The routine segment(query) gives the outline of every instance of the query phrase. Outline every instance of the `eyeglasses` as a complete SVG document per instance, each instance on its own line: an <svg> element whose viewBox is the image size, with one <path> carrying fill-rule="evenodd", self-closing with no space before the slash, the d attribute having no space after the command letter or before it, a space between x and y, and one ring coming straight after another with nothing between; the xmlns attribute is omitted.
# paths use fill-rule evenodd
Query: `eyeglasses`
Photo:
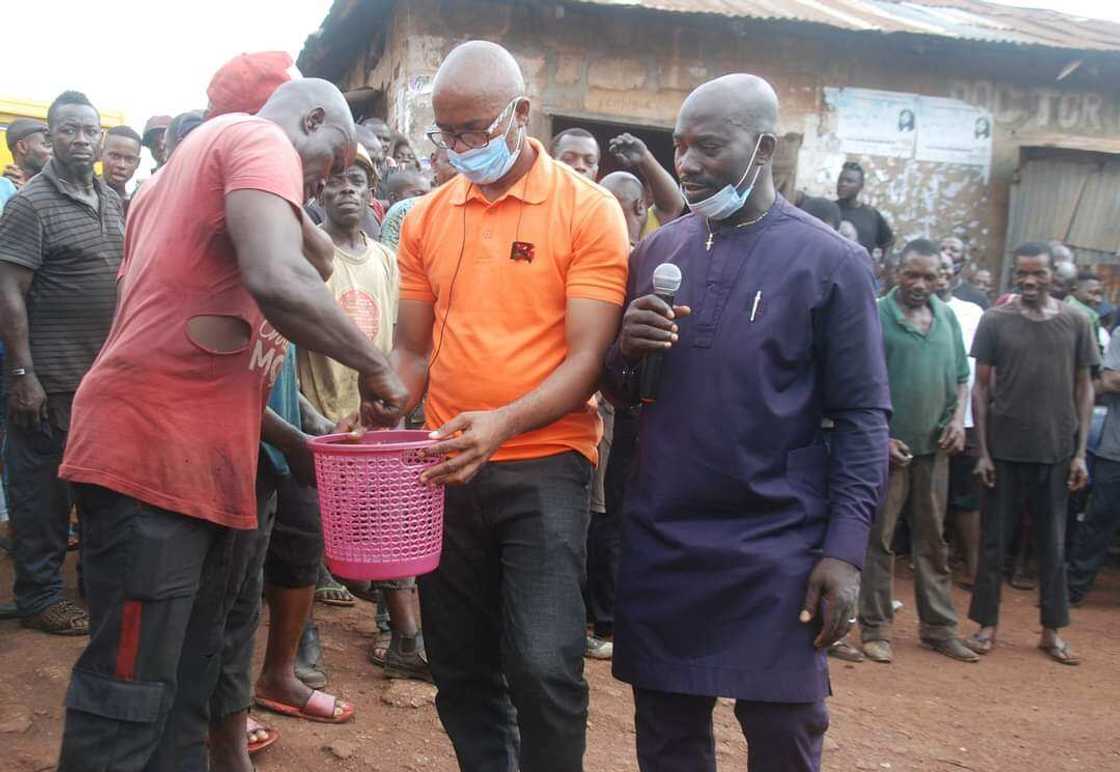
<svg viewBox="0 0 1120 772"><path fill-rule="evenodd" d="M485 130L450 131L432 127L425 133L429 140L438 148L448 150L455 146L457 142L471 149L476 149L486 146L493 138L493 134L495 130L521 98L519 97L512 100L501 112L491 125Z"/></svg>

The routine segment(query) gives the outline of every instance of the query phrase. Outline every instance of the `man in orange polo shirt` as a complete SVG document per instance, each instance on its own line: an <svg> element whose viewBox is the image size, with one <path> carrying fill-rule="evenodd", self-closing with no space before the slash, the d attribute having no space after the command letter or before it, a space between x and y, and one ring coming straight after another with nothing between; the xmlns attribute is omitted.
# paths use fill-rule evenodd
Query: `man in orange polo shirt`
<svg viewBox="0 0 1120 772"><path fill-rule="evenodd" d="M463 770L582 771L588 692L583 676L585 610L581 593L584 580L590 478L602 425L591 400L606 349L618 325L626 285L628 241L621 210L610 194L549 157L540 143L525 136L530 109L518 65L508 52L493 43L474 41L459 46L443 62L432 85L436 126L428 134L461 174L418 202L404 220L398 254L402 291L393 362L416 404L427 389L426 417L439 442L431 452L453 454L424 475L430 484L448 484L443 557L438 571L420 579L422 611L431 670L439 690L436 705Z"/></svg>

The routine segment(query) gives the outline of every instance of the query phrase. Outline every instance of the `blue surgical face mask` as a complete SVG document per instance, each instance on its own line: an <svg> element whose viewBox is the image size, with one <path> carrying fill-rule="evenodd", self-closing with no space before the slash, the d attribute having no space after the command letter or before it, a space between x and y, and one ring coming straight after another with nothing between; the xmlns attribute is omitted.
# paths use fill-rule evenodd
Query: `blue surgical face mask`
<svg viewBox="0 0 1120 772"><path fill-rule="evenodd" d="M510 123L505 133L491 139L487 145L461 153L448 149L447 153L449 162L453 167L474 184L485 185L495 182L505 176L515 163L522 149L524 137L524 127L519 127L516 149L511 151L506 141L509 133L516 121L515 111L511 116ZM512 101L505 109L512 110L519 98Z"/></svg>
<svg viewBox="0 0 1120 772"><path fill-rule="evenodd" d="M728 218L743 208L750 197L762 167L756 168L750 185L741 192L737 189L746 179L753 165L762 139L765 134L760 134L750 160L741 178L735 185L727 184L718 192L707 198L695 203L688 202L690 210L710 220L720 221Z"/></svg>

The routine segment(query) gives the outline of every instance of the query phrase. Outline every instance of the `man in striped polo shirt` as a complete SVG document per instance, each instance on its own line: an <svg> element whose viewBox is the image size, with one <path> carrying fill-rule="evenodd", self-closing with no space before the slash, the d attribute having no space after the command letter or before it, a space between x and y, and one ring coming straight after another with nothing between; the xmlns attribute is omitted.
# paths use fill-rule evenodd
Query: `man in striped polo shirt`
<svg viewBox="0 0 1120 772"><path fill-rule="evenodd" d="M89 619L83 609L62 598L61 570L66 553L71 503L67 485L58 479L58 469L65 447L74 393L108 335L116 300L115 280L123 252L123 215L119 196L95 176L93 166L98 157L101 137L100 114L83 94L69 90L58 97L48 110L48 129L54 157L6 203L0 222L0 331L7 351L4 376L8 390L9 430L4 461L9 471L15 572L16 610L24 626L62 635L87 635Z"/></svg>

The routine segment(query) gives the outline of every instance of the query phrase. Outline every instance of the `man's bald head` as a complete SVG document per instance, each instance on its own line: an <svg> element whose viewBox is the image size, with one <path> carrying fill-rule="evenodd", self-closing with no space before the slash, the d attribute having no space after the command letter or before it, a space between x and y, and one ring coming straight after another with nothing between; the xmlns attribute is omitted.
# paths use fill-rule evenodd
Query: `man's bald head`
<svg viewBox="0 0 1120 772"><path fill-rule="evenodd" d="M367 125L358 125L356 129L358 143L362 145L374 163L378 163L383 160L385 153L385 149L375 131Z"/></svg>
<svg viewBox="0 0 1120 772"><path fill-rule="evenodd" d="M434 106L443 100L467 97L486 104L490 108L503 109L511 100L525 95L525 82L519 66L513 56L503 46L487 41L476 40L463 43L451 51L441 64L433 82L432 96Z"/></svg>
<svg viewBox="0 0 1120 772"><path fill-rule="evenodd" d="M1072 250L1059 240L1054 240L1049 242L1050 253L1053 264L1068 263L1073 264L1075 261Z"/></svg>
<svg viewBox="0 0 1120 772"><path fill-rule="evenodd" d="M640 180L633 174L623 171L616 171L606 175L599 183L621 201L630 201L644 198L643 186Z"/></svg>
<svg viewBox="0 0 1120 772"><path fill-rule="evenodd" d="M723 76L707 82L698 87L685 99L680 112L681 117L691 114L707 115L715 113L725 120L740 128L755 134L765 132L772 133L777 131L779 103L777 95L772 86L765 80L757 76L743 73L735 73Z"/></svg>
<svg viewBox="0 0 1120 772"><path fill-rule="evenodd" d="M372 130L382 145L386 149L392 137L392 130L386 121L376 117L370 117L362 120L362 126Z"/></svg>
<svg viewBox="0 0 1120 772"><path fill-rule="evenodd" d="M424 195L430 191L431 183L429 177L414 169L408 168L393 171L388 177L385 184L385 192L391 206L401 200Z"/></svg>
<svg viewBox="0 0 1120 772"><path fill-rule="evenodd" d="M622 207L627 224L632 244L638 240L645 221L646 211L644 188L642 182L633 174L623 171L616 171L605 176L600 182L602 186L612 193Z"/></svg>
<svg viewBox="0 0 1120 772"><path fill-rule="evenodd" d="M338 88L328 81L314 78L304 78L290 81L278 87L257 115L278 124L286 134L302 159L306 192L309 196L318 194L324 180L334 171L340 172L351 165L356 152L356 130L347 102Z"/></svg>

